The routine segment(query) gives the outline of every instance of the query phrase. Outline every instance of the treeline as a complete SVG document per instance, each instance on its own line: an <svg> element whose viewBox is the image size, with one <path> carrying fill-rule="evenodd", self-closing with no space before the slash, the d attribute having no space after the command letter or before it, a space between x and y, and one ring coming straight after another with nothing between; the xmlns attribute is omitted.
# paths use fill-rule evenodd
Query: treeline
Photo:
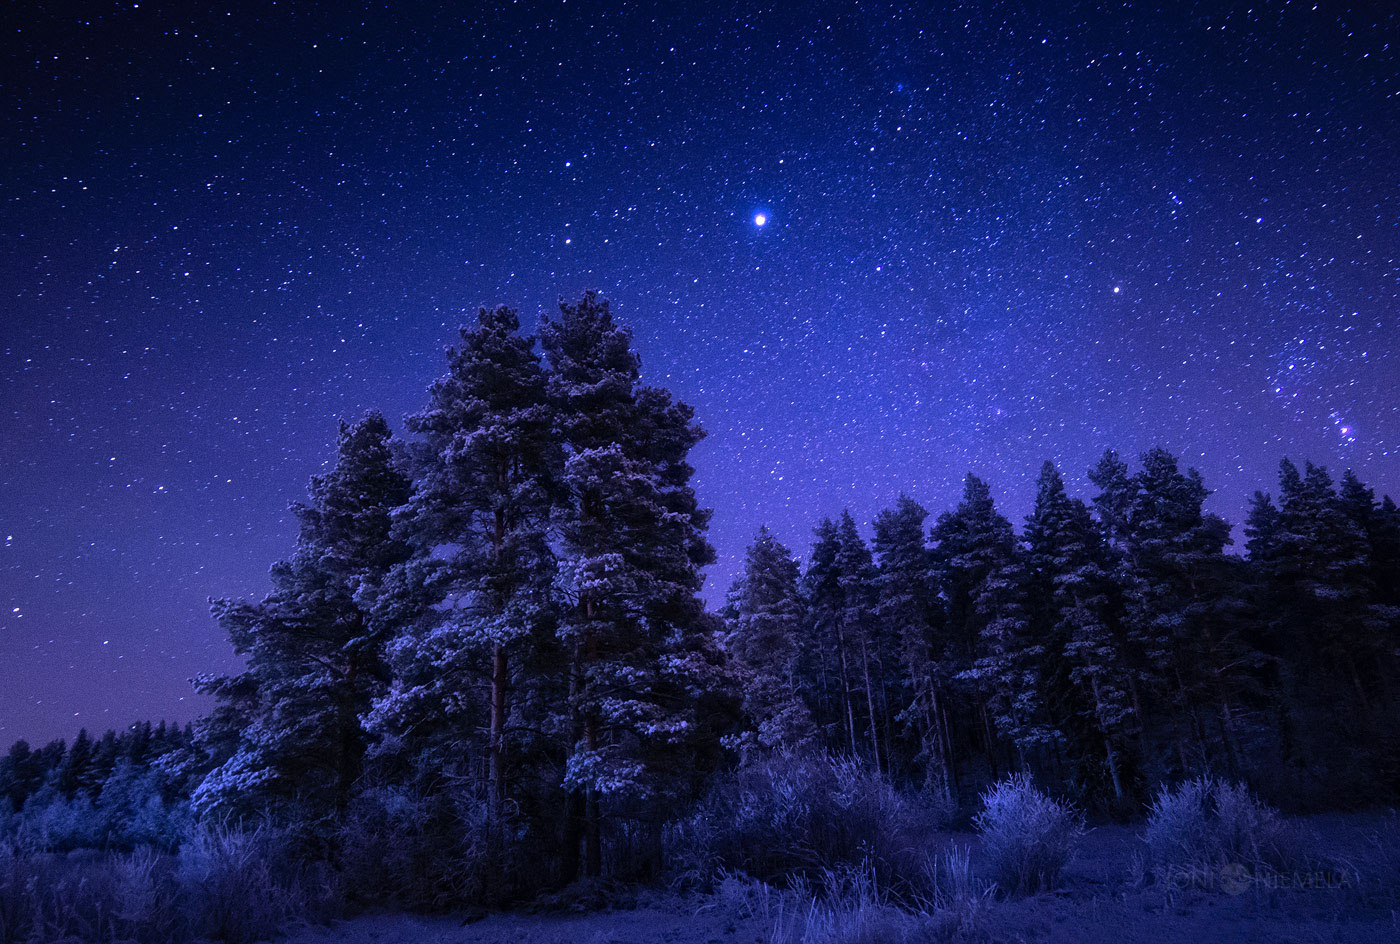
<svg viewBox="0 0 1400 944"><path fill-rule="evenodd" d="M674 825L736 764L750 770L824 752L945 809L973 810L980 791L1009 773L1027 773L1055 792L1102 814L1135 815L1162 784L1209 772L1245 781L1294 809L1392 798L1400 776L1395 730L1400 618L1400 513L1347 472L1338 487L1323 469L1284 462L1276 497L1256 494L1246 528L1248 556L1230 552L1231 526L1203 508L1209 492L1198 474L1158 448L1133 468L1109 451L1091 473L1092 501L1071 497L1052 464L1042 470L1033 511L1019 532L996 508L987 484L969 475L961 504L936 518L907 496L876 517L869 544L849 514L819 524L806 566L761 528L722 614L707 613L698 595L711 552L686 455L703 435L688 406L641 382L639 358L606 303L591 293L525 337L513 310L481 311L400 441L378 413L341 427L333 466L312 480L293 555L272 567L272 592L259 602L221 601L213 609L247 666L241 674L197 680L218 706L189 733L166 731L159 750L113 735L110 766L70 762L77 745L36 764L18 745L0 768L18 830L57 800L99 806L117 770L143 771L165 810L200 821L271 820L292 830L303 853L365 879L346 886L424 905L491 902L563 886L580 877L643 878L665 867Z"/></svg>
<svg viewBox="0 0 1400 944"><path fill-rule="evenodd" d="M0 760L0 841L13 832L32 844L58 851L89 847L125 850L144 845L168 849L178 844L187 824L185 807L192 781L189 775L188 752L194 742L192 727L141 722L121 732L109 731L94 740L84 728L71 743L57 739L35 750L24 740L16 741Z"/></svg>
<svg viewBox="0 0 1400 944"><path fill-rule="evenodd" d="M1231 527L1203 507L1209 493L1200 476L1163 449L1152 449L1135 472L1110 450L1088 475L1097 490L1089 504L1070 495L1052 463L1042 468L1032 511L1019 534L996 509L987 484L969 474L961 503L929 525L927 511L907 496L876 517L868 546L849 514L821 522L805 573L788 550L761 529L727 606L727 647L744 678L751 740L764 746L816 743L965 803L988 784L1009 773L1027 772L1093 810L1136 814L1160 785L1207 773L1250 782L1274 801L1296 809L1363 803L1393 796L1400 779L1400 743L1393 732L1400 635L1400 511L1347 472L1338 487L1323 468L1282 463L1277 498L1257 492L1246 523L1247 557L1230 552Z"/></svg>

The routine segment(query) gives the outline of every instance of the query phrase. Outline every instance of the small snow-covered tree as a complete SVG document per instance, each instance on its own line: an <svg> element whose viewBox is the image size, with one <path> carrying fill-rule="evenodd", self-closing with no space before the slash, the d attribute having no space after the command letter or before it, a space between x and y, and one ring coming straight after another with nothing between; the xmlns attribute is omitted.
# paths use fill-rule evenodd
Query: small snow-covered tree
<svg viewBox="0 0 1400 944"><path fill-rule="evenodd" d="M292 506L301 526L294 555L272 568L273 591L259 603L219 601L213 609L247 663L246 672L234 678L203 680L203 689L221 700L214 717L225 722L204 727L205 744L217 766L198 784L193 801L200 810L245 810L296 800L314 816L343 811L362 768L366 748L361 719L385 684L384 646L391 627L375 618L373 602L389 572L407 557L407 547L391 533L391 513L406 500L410 484L393 451L389 427L380 414L371 413L357 423L340 425L334 468L311 481L309 502Z"/></svg>

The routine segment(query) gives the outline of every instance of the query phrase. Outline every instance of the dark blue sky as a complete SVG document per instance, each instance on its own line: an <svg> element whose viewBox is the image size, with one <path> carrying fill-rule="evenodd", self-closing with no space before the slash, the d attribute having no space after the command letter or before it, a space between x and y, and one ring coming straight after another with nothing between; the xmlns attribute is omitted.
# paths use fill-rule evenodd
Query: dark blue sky
<svg viewBox="0 0 1400 944"><path fill-rule="evenodd" d="M269 563L288 551L294 528L285 508L329 455L337 420L379 407L394 421L417 407L459 325L482 304L512 303L528 321L589 286L601 289L635 331L647 378L691 401L711 434L694 455L719 557L707 592L717 600L752 532L764 521L804 555L814 520L849 507L863 523L904 489L936 512L955 501L965 471L979 472L1018 521L1042 460L1055 459L1082 494L1085 470L1106 446L1130 455L1163 443L1206 474L1214 509L1238 521L1251 490L1270 486L1282 455L1352 468L1381 490L1400 491L1400 19L1383 4L1211 3L1152 10L1059 2L1030 17L1013 4L668 4L516 3L465 17L416 4L24 4L6 14L0 94L0 286L0 742L195 714L187 678L234 664L206 598L262 594Z"/></svg>

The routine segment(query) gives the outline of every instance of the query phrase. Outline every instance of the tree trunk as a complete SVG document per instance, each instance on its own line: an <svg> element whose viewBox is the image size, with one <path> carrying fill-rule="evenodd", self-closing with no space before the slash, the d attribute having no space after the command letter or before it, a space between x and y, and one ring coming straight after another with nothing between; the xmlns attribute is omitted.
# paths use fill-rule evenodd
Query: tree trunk
<svg viewBox="0 0 1400 944"><path fill-rule="evenodd" d="M498 642L493 645L492 659L489 748L489 772L493 812L499 822L504 808L506 793L504 730L507 702L507 689L509 682L507 656L503 644ZM504 509L497 508L494 514L492 538L492 564L499 568L507 530L507 521ZM508 461L502 458L497 464L498 483L504 488L508 478ZM506 601L499 598L496 602L497 613L505 612Z"/></svg>
<svg viewBox="0 0 1400 944"><path fill-rule="evenodd" d="M869 720L869 730L872 746L874 764L877 772L881 771L880 756L880 749L874 700L869 668L868 647L868 641L863 633L861 639L863 673Z"/></svg>
<svg viewBox="0 0 1400 944"><path fill-rule="evenodd" d="M840 621L836 620L835 626L837 645L840 662L842 695L847 721L852 757L858 757L856 737L856 728L849 679L849 672L843 632Z"/></svg>
<svg viewBox="0 0 1400 944"><path fill-rule="evenodd" d="M565 796L565 816L563 840L564 857L561 878L565 885L578 878L585 832L584 823L586 812L583 794L578 789L570 789ZM582 644L575 642L569 680L569 702L573 716L570 725L573 742L569 748L571 753L582 735L582 723L578 705L581 694Z"/></svg>
<svg viewBox="0 0 1400 944"><path fill-rule="evenodd" d="M338 731L336 785L334 804L337 816L343 815L348 806L349 797L355 781L359 777L360 765L359 720L351 705L351 701L358 674L357 659L352 655L349 660L344 677L345 697L341 699L338 708Z"/></svg>
<svg viewBox="0 0 1400 944"><path fill-rule="evenodd" d="M502 645L498 643L493 646L493 656L490 725L490 775L493 809L498 819L502 813L506 796L506 776L504 754L504 726L505 722L508 676L507 656Z"/></svg>
<svg viewBox="0 0 1400 944"><path fill-rule="evenodd" d="M993 780L999 779L999 766L995 757L994 744L985 698L978 694L978 706L984 746L984 752L989 764L991 776Z"/></svg>
<svg viewBox="0 0 1400 944"><path fill-rule="evenodd" d="M602 860L598 796L594 787L589 785L585 793L585 854L584 858L587 876L595 878L602 875ZM589 627L584 639L584 650L588 665L598 662L598 641L591 625L595 617L595 606L592 599L588 599L585 606ZM596 751L598 742L598 720L590 711L585 716L584 740L586 749L592 754Z"/></svg>
<svg viewBox="0 0 1400 944"><path fill-rule="evenodd" d="M584 858L587 877L598 878L602 873L602 859L598 796L594 787L590 784L585 791L585 854ZM597 749L597 734L595 722L591 719L587 723L585 738L587 749L591 752Z"/></svg>
<svg viewBox="0 0 1400 944"><path fill-rule="evenodd" d="M1110 774L1116 803L1121 804L1124 796L1114 748L1109 733L1104 731L1104 744L1106 752L1106 761ZM1092 688L1095 704L1096 712L1101 719L1103 710L1097 676L1091 676Z"/></svg>

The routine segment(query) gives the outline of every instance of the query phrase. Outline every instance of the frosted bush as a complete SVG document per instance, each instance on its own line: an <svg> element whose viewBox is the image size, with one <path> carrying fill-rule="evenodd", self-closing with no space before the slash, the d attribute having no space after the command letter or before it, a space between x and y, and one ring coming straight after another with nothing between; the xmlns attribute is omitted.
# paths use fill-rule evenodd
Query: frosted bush
<svg viewBox="0 0 1400 944"><path fill-rule="evenodd" d="M1242 785L1200 776L1171 789L1162 788L1151 807L1144 837L1153 869L1208 869L1236 865L1281 870L1290 867L1298 855L1289 830L1276 811L1259 801Z"/></svg>
<svg viewBox="0 0 1400 944"><path fill-rule="evenodd" d="M0 842L0 944L40 941L127 942L211 941L242 944L273 937L291 921L327 918L333 902L325 896L326 887L287 856L278 836L267 829L245 830L208 827L194 830L176 855L143 846L130 852L80 851L60 854Z"/></svg>
<svg viewBox="0 0 1400 944"><path fill-rule="evenodd" d="M738 871L764 881L781 883L798 876L812 877L826 870L866 862L884 885L901 892L919 880L925 853L949 820L947 811L927 797L897 790L886 778L856 762L806 753L773 755L752 760L719 780L693 814L670 829L672 857L702 881L723 870Z"/></svg>
<svg viewBox="0 0 1400 944"><path fill-rule="evenodd" d="M982 795L983 809L974 820L982 841L982 853L987 871L1002 892L1009 896L1025 895L1055 887L1083 831L1078 814L1036 788L1027 775L1019 774L998 783Z"/></svg>

